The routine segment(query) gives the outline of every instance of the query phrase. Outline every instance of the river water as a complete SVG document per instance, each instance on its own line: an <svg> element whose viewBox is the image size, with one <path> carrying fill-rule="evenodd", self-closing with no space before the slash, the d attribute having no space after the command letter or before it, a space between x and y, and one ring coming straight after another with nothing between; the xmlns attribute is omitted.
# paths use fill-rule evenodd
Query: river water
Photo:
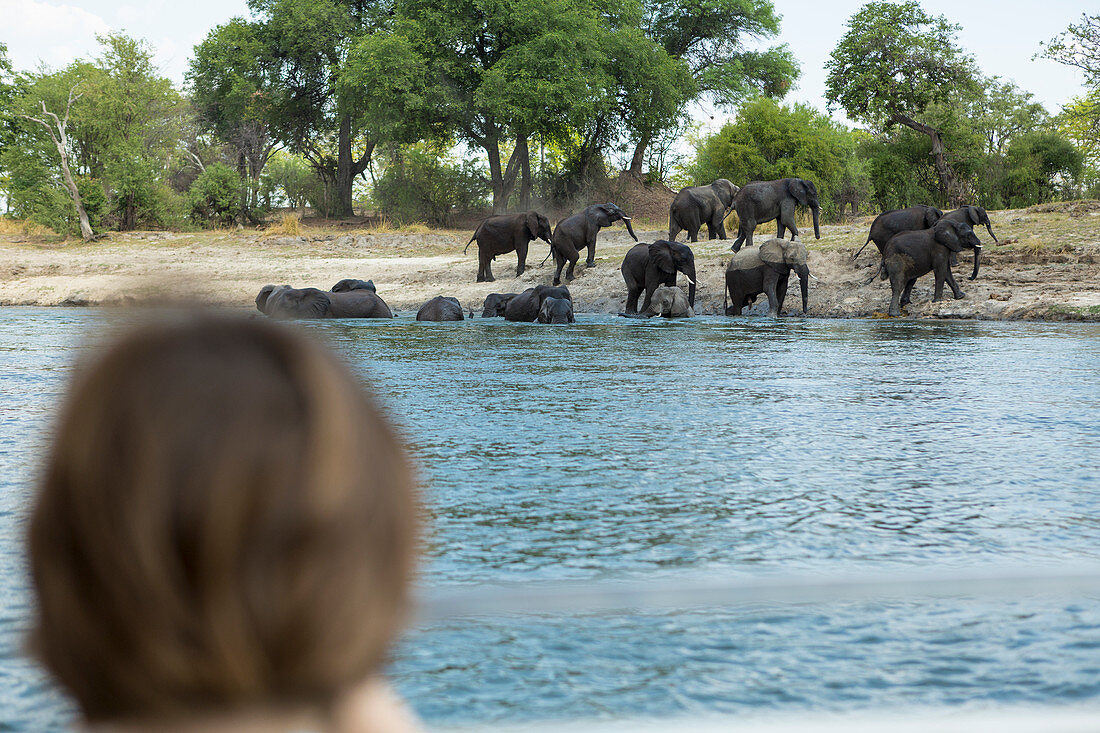
<svg viewBox="0 0 1100 733"><path fill-rule="evenodd" d="M683 574L746 578L769 573L883 573L1100 562L1100 324L700 318L677 322L580 315L577 325L552 327L481 319L455 324L357 321L306 324L362 373L411 442L427 483L433 523L422 583L429 591L520 581L674 581ZM430 725L637 716L1077 701L1100 696L1100 609L1095 598L1021 597L919 599L607 612L533 613L451 619L422 625L406 634L391 670L397 686ZM0 730L41 730L63 726L71 711L19 651L30 605L21 540L35 469L53 411L74 358L117 315L106 310L7 308L0 317Z"/></svg>

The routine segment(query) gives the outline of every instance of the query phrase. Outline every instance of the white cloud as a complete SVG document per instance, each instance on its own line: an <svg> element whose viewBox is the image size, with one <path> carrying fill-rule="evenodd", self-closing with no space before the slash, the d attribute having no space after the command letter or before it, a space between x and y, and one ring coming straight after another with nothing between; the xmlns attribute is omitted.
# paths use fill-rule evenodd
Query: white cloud
<svg viewBox="0 0 1100 733"><path fill-rule="evenodd" d="M17 70L31 70L44 63L52 68L60 68L79 57L90 58L97 54L98 46L95 36L110 31L108 24L99 16L72 5L56 5L38 0L0 0L0 16L3 20L3 35L0 39L8 45L9 56Z"/></svg>

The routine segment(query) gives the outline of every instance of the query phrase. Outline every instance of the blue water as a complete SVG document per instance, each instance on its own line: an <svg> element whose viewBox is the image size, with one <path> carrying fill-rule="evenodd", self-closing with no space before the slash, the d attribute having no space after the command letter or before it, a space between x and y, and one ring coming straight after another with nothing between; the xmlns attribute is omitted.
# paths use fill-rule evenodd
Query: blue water
<svg viewBox="0 0 1100 733"><path fill-rule="evenodd" d="M583 315L575 326L553 327L482 320L461 323L337 322L306 324L365 375L413 446L428 486L433 522L422 584L432 588L533 580L674 579L687 572L738 576L780 571L820 573L1100 562L1100 324L791 320L702 318L672 323ZM1014 702L1065 702L1100 696L1100 607L1094 598L1024 598L832 603L606 613L530 614L448 620L408 632L391 671L397 686L429 724L781 710L836 710L903 705L989 705ZM72 360L114 314L89 310L3 309L0 318L0 729L60 728L72 713L18 650L29 607L21 538L39 450Z"/></svg>

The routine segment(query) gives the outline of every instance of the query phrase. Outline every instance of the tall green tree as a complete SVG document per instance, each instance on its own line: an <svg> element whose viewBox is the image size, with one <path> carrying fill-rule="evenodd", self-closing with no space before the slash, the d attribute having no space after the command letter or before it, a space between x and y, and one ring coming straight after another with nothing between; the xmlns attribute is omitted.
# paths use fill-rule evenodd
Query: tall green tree
<svg viewBox="0 0 1100 733"><path fill-rule="evenodd" d="M1100 14L1090 15L1084 12L1078 23L1070 24L1068 29L1043 45L1042 55L1058 62L1075 68L1084 74L1086 86L1090 89L1087 93L1076 98L1063 109L1064 130L1083 147L1090 158L1100 157L1100 153L1090 152L1100 150Z"/></svg>
<svg viewBox="0 0 1100 733"><path fill-rule="evenodd" d="M935 103L949 103L957 94L969 94L976 86L977 72L971 57L960 50L956 36L959 26L948 22L945 17L928 15L916 1L899 4L872 1L855 13L848 22L848 30L833 51L826 67L828 71L826 95L830 105L839 105L851 118L884 130L897 125L903 125L929 138L934 168L951 206L958 206L968 197L966 187L953 169L946 151L941 130L920 117Z"/></svg>
<svg viewBox="0 0 1100 733"><path fill-rule="evenodd" d="M694 84L680 105L696 100L705 100L719 107L732 108L749 97L759 94L779 98L783 97L798 74L798 64L785 44L760 50L755 47L761 39L773 38L779 33L780 19L771 0L645 0L642 28L646 36L657 42L670 57L683 62ZM640 176L648 147L662 128L658 122L634 130L636 143L629 168L632 174Z"/></svg>
<svg viewBox="0 0 1100 733"><path fill-rule="evenodd" d="M250 0L249 7L256 20L250 23L239 19L213 31L204 44L207 52L192 68L192 80L221 79L227 82L213 98L231 100L237 109L261 110L273 138L308 160L327 189L326 214L343 217L352 215L353 181L369 167L374 150L381 140L419 137L422 122L415 92L423 86L424 64L405 39L393 33L394 19L390 3L355 0ZM242 40L259 63L252 64L232 47L234 38ZM260 94L247 103L239 92L249 89Z"/></svg>
<svg viewBox="0 0 1100 733"><path fill-rule="evenodd" d="M398 0L400 12L431 72L433 93L458 139L486 151L495 211L504 211L518 179L530 181L529 139L535 134L554 138L580 126L613 95L613 81L607 67L605 36L618 23L619 7L612 2L608 8L598 8L585 0L526 0L522 2L487 2L483 0ZM502 150L512 143L507 163L502 158ZM521 184L529 192L529 183Z"/></svg>

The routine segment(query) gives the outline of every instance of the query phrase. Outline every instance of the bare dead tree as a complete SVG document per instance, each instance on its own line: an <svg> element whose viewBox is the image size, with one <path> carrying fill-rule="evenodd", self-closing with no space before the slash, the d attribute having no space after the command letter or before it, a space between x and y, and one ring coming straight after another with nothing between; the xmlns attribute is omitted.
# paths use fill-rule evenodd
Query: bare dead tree
<svg viewBox="0 0 1100 733"><path fill-rule="evenodd" d="M72 105L83 94L76 94L76 86L72 86L69 92L64 118L59 120L58 115L49 111L46 107L45 100L40 102L44 114L53 120L53 125L43 119L24 115L19 115L28 120L39 123L46 128L59 153L60 157L63 178L78 213L81 233L84 242L92 241L94 236L77 187L69 166L68 157L68 149L67 126Z"/></svg>

